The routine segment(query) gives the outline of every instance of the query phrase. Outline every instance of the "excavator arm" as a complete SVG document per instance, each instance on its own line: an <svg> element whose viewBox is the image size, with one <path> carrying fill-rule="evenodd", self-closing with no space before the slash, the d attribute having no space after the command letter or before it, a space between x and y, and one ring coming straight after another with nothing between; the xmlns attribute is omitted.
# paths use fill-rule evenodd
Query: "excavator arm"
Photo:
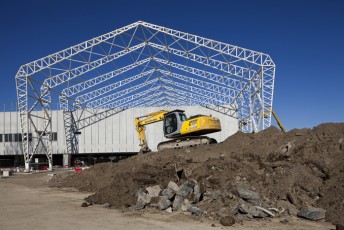
<svg viewBox="0 0 344 230"><path fill-rule="evenodd" d="M147 143L145 132L146 127L144 126L161 121L164 119L164 115L168 113L170 111L162 110L160 111L154 112L140 117L136 117L135 120L136 131L138 132L139 143L140 149L140 153L150 152L150 150Z"/></svg>
<svg viewBox="0 0 344 230"><path fill-rule="evenodd" d="M283 125L279 118L277 116L275 112L274 113L274 109L273 111L271 106L270 108L269 108L267 113L264 113L264 118L267 118L269 113L271 112L277 123L280 128L283 132L286 132L286 130Z"/></svg>

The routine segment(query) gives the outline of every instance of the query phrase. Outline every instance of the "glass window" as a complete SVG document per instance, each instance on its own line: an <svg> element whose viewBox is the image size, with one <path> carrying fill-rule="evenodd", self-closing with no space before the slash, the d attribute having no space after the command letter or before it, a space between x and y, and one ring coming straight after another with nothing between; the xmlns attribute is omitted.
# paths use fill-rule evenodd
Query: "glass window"
<svg viewBox="0 0 344 230"><path fill-rule="evenodd" d="M12 134L5 134L5 142L12 142Z"/></svg>
<svg viewBox="0 0 344 230"><path fill-rule="evenodd" d="M3 134L0 134L0 142L3 142Z"/></svg>
<svg viewBox="0 0 344 230"><path fill-rule="evenodd" d="M168 114L170 115L166 116L165 121L165 133L168 134L175 132L177 129L177 118L175 114Z"/></svg>
<svg viewBox="0 0 344 230"><path fill-rule="evenodd" d="M57 141L57 132L53 132L52 135L52 141Z"/></svg>
<svg viewBox="0 0 344 230"><path fill-rule="evenodd" d="M22 142L22 138L20 133L16 133L15 135L14 133L14 142Z"/></svg>
<svg viewBox="0 0 344 230"><path fill-rule="evenodd" d="M183 113L179 113L180 119L182 122L186 120L187 120L187 118L185 114Z"/></svg>

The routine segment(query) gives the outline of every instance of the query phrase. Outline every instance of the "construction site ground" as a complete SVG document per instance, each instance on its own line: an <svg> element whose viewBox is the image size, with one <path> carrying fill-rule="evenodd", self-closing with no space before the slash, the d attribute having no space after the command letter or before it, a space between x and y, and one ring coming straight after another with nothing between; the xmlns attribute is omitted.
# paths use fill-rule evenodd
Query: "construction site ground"
<svg viewBox="0 0 344 230"><path fill-rule="evenodd" d="M135 229L212 229L216 228L237 229L335 229L344 225L344 123L321 124L313 129L294 129L285 134L273 126L257 134L236 133L221 143L184 149L166 150L139 155L114 163L101 163L81 172L65 171L55 171L53 177L48 173L16 175L0 180L0 220L2 229L15 229L19 226L29 226L29 229L45 228L50 229ZM163 192L173 183L180 189L167 201ZM165 200L171 212L153 206L155 198ZM153 189L165 189L153 197L149 197ZM186 210L178 209L178 202L181 198ZM221 225L223 219L232 221L228 227ZM183 195L187 186L193 188ZM318 212L309 215L310 210ZM314 220L306 220L300 217Z"/></svg>
<svg viewBox="0 0 344 230"><path fill-rule="evenodd" d="M327 222L314 222L296 218L288 218L289 222L287 225L281 224L279 219L273 219L270 221L251 221L229 227L224 227L216 223L216 227L211 226L213 222L206 219L193 216L187 213L176 213L170 214L158 211L151 210L150 212L132 211L117 209L105 209L99 205L95 205L85 208L80 206L84 199L89 193L80 192L74 189L56 188L50 187L47 182L50 178L46 173L40 173L38 174L15 175L8 178L1 179L0 184L0 229L7 230L28 229L48 229L52 230L63 229L81 229L85 230L102 229L125 229L129 230L133 229L168 229L172 230L189 229L195 229L199 230L206 229L290 229L334 229L333 225Z"/></svg>

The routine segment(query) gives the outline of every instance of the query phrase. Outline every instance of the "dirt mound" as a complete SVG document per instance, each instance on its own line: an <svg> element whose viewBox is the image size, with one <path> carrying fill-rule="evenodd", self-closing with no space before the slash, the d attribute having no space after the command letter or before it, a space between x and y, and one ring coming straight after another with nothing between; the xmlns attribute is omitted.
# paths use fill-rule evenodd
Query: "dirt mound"
<svg viewBox="0 0 344 230"><path fill-rule="evenodd" d="M222 143L179 150L166 150L132 157L114 164L110 163L100 164L80 173L70 175L63 179L55 178L54 183L62 186L73 187L95 193L85 200L98 204L109 203L114 207L129 206L135 205L137 198L135 194L138 189L152 185L160 185L165 188L169 181L178 182L175 171L176 166L182 169L188 179L193 179L205 188L205 193L210 194L215 191L220 194L219 199L214 199L201 202L198 205L201 209L218 216L223 208L232 208L241 203L241 199L237 197L235 192L238 187L246 184L262 197L261 204L271 207L289 208L289 214L297 215L294 210L299 210L303 207L317 207L326 209L326 219L331 222L344 224L344 220L341 213L344 209L344 123L318 125L313 129L294 129L285 134L273 126L257 134L248 134L239 132L229 138Z"/></svg>

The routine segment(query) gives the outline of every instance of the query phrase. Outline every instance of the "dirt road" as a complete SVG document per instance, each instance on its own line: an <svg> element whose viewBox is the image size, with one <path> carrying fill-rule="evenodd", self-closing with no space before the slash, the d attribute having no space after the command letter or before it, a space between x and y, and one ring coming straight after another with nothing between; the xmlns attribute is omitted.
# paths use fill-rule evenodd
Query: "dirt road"
<svg viewBox="0 0 344 230"><path fill-rule="evenodd" d="M207 219L195 217L187 214L179 213L168 214L163 212L153 211L136 212L123 210L109 209L96 205L91 206L84 208L80 206L84 198L87 194L71 190L67 191L49 187L44 181L48 181L49 175L41 173L39 174L17 175L0 179L0 230L37 229L48 229L53 230L62 229L66 230L71 229L93 230L96 229L124 229L128 230L141 229L168 229L172 230L189 229L195 229L199 230L208 229L313 229L335 229L335 227L329 223L323 222L312 222L290 217L287 224L281 224L279 219L252 221L248 222L243 225L237 223L231 227L224 227L215 222L216 227L211 226L213 222Z"/></svg>

